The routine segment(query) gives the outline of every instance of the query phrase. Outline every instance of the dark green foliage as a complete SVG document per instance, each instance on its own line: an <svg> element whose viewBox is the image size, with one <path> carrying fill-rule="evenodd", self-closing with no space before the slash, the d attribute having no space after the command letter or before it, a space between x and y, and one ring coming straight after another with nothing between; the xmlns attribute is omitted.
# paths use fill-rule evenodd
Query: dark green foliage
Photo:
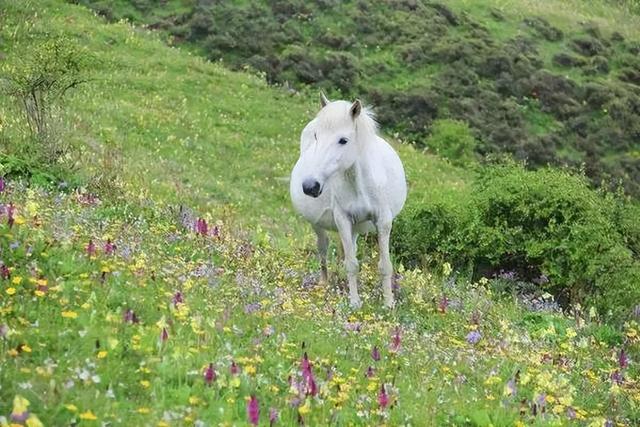
<svg viewBox="0 0 640 427"><path fill-rule="evenodd" d="M582 57L575 55L563 52L562 52L553 56L552 60L553 64L562 67L580 67L586 65L587 61Z"/></svg>
<svg viewBox="0 0 640 427"><path fill-rule="evenodd" d="M140 0L133 4L115 3L105 12L105 0L81 0L115 20L127 16L168 32L176 43L185 40L198 47L212 60L224 59L227 64L240 69L249 66L265 74L269 82L300 88L309 85L327 90L332 97L359 97L374 104L381 126L419 144L425 144L435 119L452 119L466 122L475 136L477 154L506 153L525 161L533 168L549 164L579 166L585 163L588 176L597 186L602 181L624 181L627 190L639 196L640 186L633 182L638 167L633 161L633 144L638 141L629 122L640 122L640 116L627 102L640 91L640 43L616 33L606 34L594 23L586 23L577 31L567 33L540 16L508 17L496 9L468 13L443 2L426 2L418 0L386 1L360 0L356 2L281 0L257 2L225 2L209 0L194 0L187 12L159 13L175 4ZM499 38L490 21L502 28L518 28L518 36ZM623 108L624 121L607 117L614 104ZM594 97L593 85L606 86L607 95Z"/></svg>
<svg viewBox="0 0 640 427"><path fill-rule="evenodd" d="M475 150L476 142L468 126L465 122L446 119L435 121L431 129L431 134L426 141L427 147L443 157L450 159L452 163L462 166L475 160Z"/></svg>
<svg viewBox="0 0 640 427"><path fill-rule="evenodd" d="M524 20L524 23L535 30L538 35L549 41L560 41L563 37L562 31L552 26L549 22L544 19L540 17L532 17Z"/></svg>
<svg viewBox="0 0 640 427"><path fill-rule="evenodd" d="M639 207L607 193L600 193L590 189L585 178L564 171L544 168L536 171L527 171L520 166L498 165L484 168L474 185L468 200L436 205L418 204L399 217L394 230L393 249L398 260L410 265L420 264L433 259L453 261L459 268L472 267L475 276L491 276L503 271L515 272L522 280L537 281L543 274L549 281L539 281L542 288L553 293L561 300L596 306L603 313L619 319L627 317L635 305L640 304L640 259L638 255L639 230L637 222Z"/></svg>

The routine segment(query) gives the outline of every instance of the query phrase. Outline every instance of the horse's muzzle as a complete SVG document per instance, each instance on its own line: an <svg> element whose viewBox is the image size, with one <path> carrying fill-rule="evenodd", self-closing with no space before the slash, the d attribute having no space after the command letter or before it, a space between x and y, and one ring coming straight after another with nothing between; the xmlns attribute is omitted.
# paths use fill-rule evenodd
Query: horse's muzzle
<svg viewBox="0 0 640 427"><path fill-rule="evenodd" d="M321 191L321 186L319 182L313 179L308 179L304 181L302 185L303 191L306 195L316 198L321 194L322 190Z"/></svg>

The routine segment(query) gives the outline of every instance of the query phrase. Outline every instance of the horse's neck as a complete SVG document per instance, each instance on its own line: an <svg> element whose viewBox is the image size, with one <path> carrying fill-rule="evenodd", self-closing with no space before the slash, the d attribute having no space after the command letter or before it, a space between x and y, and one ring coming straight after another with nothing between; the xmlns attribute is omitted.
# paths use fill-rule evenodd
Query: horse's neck
<svg viewBox="0 0 640 427"><path fill-rule="evenodd" d="M344 172L342 179L343 179L343 183L346 187L357 195L364 195L368 183L372 182L373 178L373 171L371 154L364 146L361 154L353 165Z"/></svg>

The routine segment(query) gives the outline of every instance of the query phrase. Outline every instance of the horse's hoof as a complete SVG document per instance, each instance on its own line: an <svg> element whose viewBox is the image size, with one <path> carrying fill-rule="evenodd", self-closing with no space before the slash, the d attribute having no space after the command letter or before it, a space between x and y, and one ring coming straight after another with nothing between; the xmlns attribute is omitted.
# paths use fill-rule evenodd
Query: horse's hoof
<svg viewBox="0 0 640 427"><path fill-rule="evenodd" d="M350 298L350 307L355 310L360 309L362 306L362 302L360 298L358 297L356 298Z"/></svg>

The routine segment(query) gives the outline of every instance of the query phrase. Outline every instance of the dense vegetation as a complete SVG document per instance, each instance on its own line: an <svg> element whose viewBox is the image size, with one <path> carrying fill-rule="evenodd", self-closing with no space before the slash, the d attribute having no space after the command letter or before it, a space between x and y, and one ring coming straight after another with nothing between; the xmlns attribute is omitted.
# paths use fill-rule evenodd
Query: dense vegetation
<svg viewBox="0 0 640 427"><path fill-rule="evenodd" d="M553 169L527 171L516 165L503 164L482 169L468 196L451 198L450 202L416 203L395 223L393 245L398 259L409 265L436 264L445 260L452 262L461 270L470 269L475 277L497 276L510 278L512 282L534 283L537 288L548 290L562 302L582 303L623 318L633 311L640 300L640 229L640 211L637 206L611 194L600 194L590 189L583 178Z"/></svg>
<svg viewBox="0 0 640 427"><path fill-rule="evenodd" d="M111 20L125 18L163 30L174 44L186 43L211 60L221 59L239 70L247 66L265 73L270 83L323 87L335 96L360 96L376 105L380 123L399 132L402 138L433 149L427 138L440 120L453 119L467 123L476 142L476 154L508 153L532 167L555 165L585 166L585 172L595 184L623 182L628 192L640 196L640 40L638 6L633 2L626 2L629 17L620 12L609 20L629 22L629 27L618 27L580 14L584 9L609 7L595 2L569 2L565 13L548 6L544 16L511 3L476 2L472 5L461 1L441 3L426 1L302 1L220 2L204 0L109 2L102 0L80 0Z"/></svg>
<svg viewBox="0 0 640 427"><path fill-rule="evenodd" d="M640 331L637 295L639 232L637 205L618 195L590 188L585 178L555 169L528 170L509 161L481 167L475 161L479 143L472 122L459 118L436 119L425 142L447 160L397 143L410 185L410 202L395 227L394 242L398 273L394 280L399 304L394 311L382 310L375 252L364 238L361 245L363 310L349 310L336 245L330 251L331 286L318 285L313 233L290 209L286 178L297 155L299 130L317 112L317 94L272 87L253 73L235 72L179 49L167 47L156 33L121 22L108 23L85 8L59 0L0 1L0 285L0 425L238 425L353 424L503 426L545 425L634 426L640 419ZM192 3L110 1L114 11L130 11L132 18L190 13ZM622 29L632 18L615 23Z"/></svg>

